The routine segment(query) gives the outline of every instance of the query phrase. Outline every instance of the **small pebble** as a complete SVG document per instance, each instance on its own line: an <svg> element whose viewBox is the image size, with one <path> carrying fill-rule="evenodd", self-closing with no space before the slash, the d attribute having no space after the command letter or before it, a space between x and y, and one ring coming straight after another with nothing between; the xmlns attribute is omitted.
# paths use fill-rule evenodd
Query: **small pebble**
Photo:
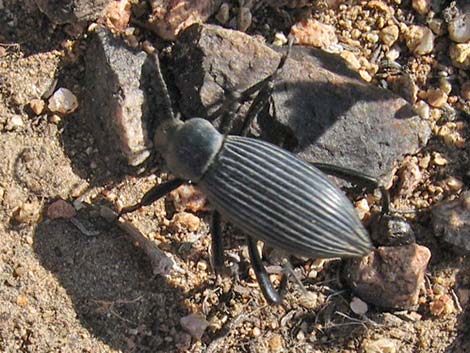
<svg viewBox="0 0 470 353"><path fill-rule="evenodd" d="M470 12L468 13L464 13L452 19L448 24L448 30L450 39L454 41L454 42L463 43L470 41Z"/></svg>
<svg viewBox="0 0 470 353"><path fill-rule="evenodd" d="M439 81L439 86L440 88L444 93L448 95L450 94L452 90L452 86L448 79L445 77L441 77Z"/></svg>
<svg viewBox="0 0 470 353"><path fill-rule="evenodd" d="M358 59L356 55L352 52L348 50L345 50L341 52L340 55L343 59L345 59L351 68L357 71L361 68L361 64Z"/></svg>
<svg viewBox="0 0 470 353"><path fill-rule="evenodd" d="M466 70L470 69L470 42L468 43L457 43L459 44L454 43L450 45L449 51L449 55L452 61L452 63L455 67L460 68Z"/></svg>
<svg viewBox="0 0 470 353"><path fill-rule="evenodd" d="M454 303L452 299L448 294L444 294L439 296L434 300L430 302L429 307L431 313L436 316L441 317L445 316L449 314L455 313L456 309Z"/></svg>
<svg viewBox="0 0 470 353"><path fill-rule="evenodd" d="M188 185L184 184L175 190L170 193L171 198L174 206L177 211L181 211L188 210L194 212L203 211L207 211L206 203L207 205L207 200L204 194L198 189L193 185Z"/></svg>
<svg viewBox="0 0 470 353"><path fill-rule="evenodd" d="M412 6L419 14L424 16L425 15L428 13L431 7L431 1L429 0L413 0L412 2Z"/></svg>
<svg viewBox="0 0 470 353"><path fill-rule="evenodd" d="M19 223L30 224L38 220L40 212L40 208L37 203L29 202L23 204L18 208L17 208L13 214L13 219Z"/></svg>
<svg viewBox="0 0 470 353"><path fill-rule="evenodd" d="M30 108L36 116L37 116L43 113L45 109L46 105L44 101L41 99L34 99L28 103Z"/></svg>
<svg viewBox="0 0 470 353"><path fill-rule="evenodd" d="M378 338L380 339L373 340L367 339L362 345L362 349L364 353L396 353L397 351L397 345L394 340L387 338Z"/></svg>
<svg viewBox="0 0 470 353"><path fill-rule="evenodd" d="M356 212L357 212L360 219L363 220L369 214L370 210L370 208L368 202L366 198L362 198L362 199L356 202L355 204Z"/></svg>
<svg viewBox="0 0 470 353"><path fill-rule="evenodd" d="M462 84L461 90L461 94L462 98L466 100L470 100L470 81L466 81L466 82Z"/></svg>
<svg viewBox="0 0 470 353"><path fill-rule="evenodd" d="M435 89L429 89L426 94L427 98L426 99L429 105L436 108L440 108L447 102L448 96L448 95L439 88Z"/></svg>
<svg viewBox="0 0 470 353"><path fill-rule="evenodd" d="M288 42L288 40L286 36L281 32L277 32L274 37L273 45L276 46L282 46Z"/></svg>
<svg viewBox="0 0 470 353"><path fill-rule="evenodd" d="M61 122L61 118L60 116L56 114L51 114L53 115L48 116L48 121L53 124L57 124L56 125L60 123Z"/></svg>
<svg viewBox="0 0 470 353"><path fill-rule="evenodd" d="M251 331L251 336L253 337L257 337L261 335L261 331L258 327L254 327Z"/></svg>
<svg viewBox="0 0 470 353"><path fill-rule="evenodd" d="M206 329L210 324L205 318L205 317L200 314L191 314L181 318L180 323L181 327L194 338L200 340Z"/></svg>
<svg viewBox="0 0 470 353"><path fill-rule="evenodd" d="M387 59L393 62L400 57L400 49L398 46L394 45L385 55Z"/></svg>
<svg viewBox="0 0 470 353"><path fill-rule="evenodd" d="M388 45L390 47L396 42L399 36L399 30L398 26L394 25L390 25L382 29L379 34L380 38L384 44Z"/></svg>
<svg viewBox="0 0 470 353"><path fill-rule="evenodd" d="M190 231L197 231L200 225L200 221L199 217L196 216L191 213L185 212L181 212L174 215L171 222L173 226L174 226L179 229L180 228L185 228L189 230Z"/></svg>
<svg viewBox="0 0 470 353"><path fill-rule="evenodd" d="M333 45L336 45L338 42L335 31L334 27L313 19L308 19L308 20L299 22L293 25L291 29L291 34L295 39L298 44L322 48L323 49L327 49Z"/></svg>
<svg viewBox="0 0 470 353"><path fill-rule="evenodd" d="M366 314L368 310L368 306L366 302L357 297L353 297L353 298L349 305L351 310L356 314L358 315L362 315Z"/></svg>
<svg viewBox="0 0 470 353"><path fill-rule="evenodd" d="M224 2L225 3L222 3L215 17L219 23L224 24L226 24L229 20L230 10L230 6L228 3Z"/></svg>
<svg viewBox="0 0 470 353"><path fill-rule="evenodd" d="M74 112L78 107L78 101L75 95L69 90L65 88L60 88L50 97L48 107L52 112L65 115Z"/></svg>
<svg viewBox="0 0 470 353"><path fill-rule="evenodd" d="M240 7L238 17L238 29L243 32L245 32L248 30L252 23L252 14L250 8L246 7Z"/></svg>
<svg viewBox="0 0 470 353"><path fill-rule="evenodd" d="M27 297L23 296L18 296L16 301L19 306L24 307L27 305L28 305L29 301Z"/></svg>
<svg viewBox="0 0 470 353"><path fill-rule="evenodd" d="M300 304L304 307L311 310L317 308L318 304L318 296L316 293L312 292L306 292L301 296L300 300Z"/></svg>
<svg viewBox="0 0 470 353"><path fill-rule="evenodd" d="M270 349L270 352L280 352L284 349L283 342L284 344L282 336L279 334L275 334L270 338L268 340L268 345Z"/></svg>
<svg viewBox="0 0 470 353"><path fill-rule="evenodd" d="M425 120L429 120L430 116L430 108L428 104L424 101L420 100L413 105L413 107L415 111L421 118Z"/></svg>
<svg viewBox="0 0 470 353"><path fill-rule="evenodd" d="M208 269L208 265L207 261L203 260L199 260L201 261L198 261L197 266L196 266L198 270L202 271L206 271Z"/></svg>
<svg viewBox="0 0 470 353"><path fill-rule="evenodd" d="M440 154L441 153L435 152L433 157L433 163L438 166L443 166L447 164L447 160Z"/></svg>
<svg viewBox="0 0 470 353"><path fill-rule="evenodd" d="M131 5L129 1L113 1L109 3L104 12L103 21L106 27L112 31L112 32L121 33L126 30L130 20L131 16Z"/></svg>
<svg viewBox="0 0 470 353"><path fill-rule="evenodd" d="M430 29L426 27L420 26L412 25L405 34L405 38L406 44L409 50L413 53L417 55L424 55L432 52L434 48L434 35Z"/></svg>
<svg viewBox="0 0 470 353"><path fill-rule="evenodd" d="M24 127L24 123L22 117L18 115L12 115L7 121L5 128L6 131L13 131L21 128Z"/></svg>
<svg viewBox="0 0 470 353"><path fill-rule="evenodd" d="M61 199L59 199L51 204L48 208L46 213L48 218L51 219L68 219L73 218L76 214L76 212L73 206L69 203Z"/></svg>

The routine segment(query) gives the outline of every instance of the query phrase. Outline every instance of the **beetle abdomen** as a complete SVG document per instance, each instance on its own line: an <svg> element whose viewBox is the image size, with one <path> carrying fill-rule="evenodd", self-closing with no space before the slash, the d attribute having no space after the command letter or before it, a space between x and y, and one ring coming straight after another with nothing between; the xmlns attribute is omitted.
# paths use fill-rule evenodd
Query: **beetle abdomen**
<svg viewBox="0 0 470 353"><path fill-rule="evenodd" d="M351 203L339 188L332 183L325 174L290 153L263 141L244 137L228 136L219 154L198 184L208 196L210 202L222 215L247 234L290 253L315 258L348 257L366 255L371 249L370 240Z"/></svg>

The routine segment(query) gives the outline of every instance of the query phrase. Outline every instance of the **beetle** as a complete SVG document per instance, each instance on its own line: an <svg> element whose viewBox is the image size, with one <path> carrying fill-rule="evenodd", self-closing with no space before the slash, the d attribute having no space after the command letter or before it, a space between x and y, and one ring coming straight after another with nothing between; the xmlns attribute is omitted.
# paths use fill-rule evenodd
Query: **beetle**
<svg viewBox="0 0 470 353"><path fill-rule="evenodd" d="M360 257L369 253L373 247L368 234L349 199L329 178L326 173L374 188L381 187L384 210L388 208L388 194L375 178L353 170L322 163L309 164L287 151L270 143L246 136L252 120L265 105L272 92L274 79L285 63L290 49L282 57L274 73L232 99L241 102L256 93L245 118L241 136L222 134L206 119L192 118L184 122L174 117L167 88L161 72L157 55L154 59L158 78L161 82L169 116L156 130L154 141L156 149L161 153L174 179L154 187L144 195L140 202L121 210L121 215L150 204L186 182L194 183L204 192L214 209L211 224L212 243L211 248L213 267L217 273L224 265L220 220L222 216L246 234L250 259L262 292L268 303L281 304L287 282L287 275L283 275L279 290L274 289L255 243L259 240L290 254L315 258Z"/></svg>

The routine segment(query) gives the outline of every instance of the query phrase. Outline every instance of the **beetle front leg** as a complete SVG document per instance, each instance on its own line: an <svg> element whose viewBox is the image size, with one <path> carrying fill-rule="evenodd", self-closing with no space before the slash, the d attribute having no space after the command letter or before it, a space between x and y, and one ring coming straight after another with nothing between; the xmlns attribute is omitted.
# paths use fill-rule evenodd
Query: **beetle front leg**
<svg viewBox="0 0 470 353"><path fill-rule="evenodd" d="M257 280L264 297L269 304L281 304L283 298L285 294L287 283L288 278L286 274L283 274L280 286L279 291L276 291L271 282L268 274L261 260L261 258L256 245L256 240L248 236L247 239L250 258Z"/></svg>
<svg viewBox="0 0 470 353"><path fill-rule="evenodd" d="M211 219L211 236L212 240L211 245L211 256L213 269L216 274L219 274L223 272L225 268L224 263L223 243L222 236L222 232L220 215L218 211L213 211Z"/></svg>
<svg viewBox="0 0 470 353"><path fill-rule="evenodd" d="M382 197L382 213L385 214L389 213L390 209L390 196L388 190L381 183L377 178L355 170L325 163L311 163L312 165L326 174L335 176L337 177L365 187L370 190L379 189L381 193Z"/></svg>
<svg viewBox="0 0 470 353"><path fill-rule="evenodd" d="M134 205L123 208L119 214L121 215L127 213L132 212L142 207L147 206L151 204L166 195L180 186L186 182L186 181L182 179L177 178L161 184L155 186L145 193L140 202Z"/></svg>

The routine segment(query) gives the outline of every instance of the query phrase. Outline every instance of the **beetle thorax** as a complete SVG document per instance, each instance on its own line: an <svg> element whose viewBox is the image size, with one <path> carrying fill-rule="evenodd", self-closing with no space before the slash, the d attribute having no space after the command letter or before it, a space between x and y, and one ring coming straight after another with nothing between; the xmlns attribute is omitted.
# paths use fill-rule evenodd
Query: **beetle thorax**
<svg viewBox="0 0 470 353"><path fill-rule="evenodd" d="M171 172L177 177L197 182L204 174L209 167L222 146L223 142L223 136L206 120L198 118L193 118L183 123L179 121L171 121L163 123L158 129L155 135L155 145L161 152Z"/></svg>

